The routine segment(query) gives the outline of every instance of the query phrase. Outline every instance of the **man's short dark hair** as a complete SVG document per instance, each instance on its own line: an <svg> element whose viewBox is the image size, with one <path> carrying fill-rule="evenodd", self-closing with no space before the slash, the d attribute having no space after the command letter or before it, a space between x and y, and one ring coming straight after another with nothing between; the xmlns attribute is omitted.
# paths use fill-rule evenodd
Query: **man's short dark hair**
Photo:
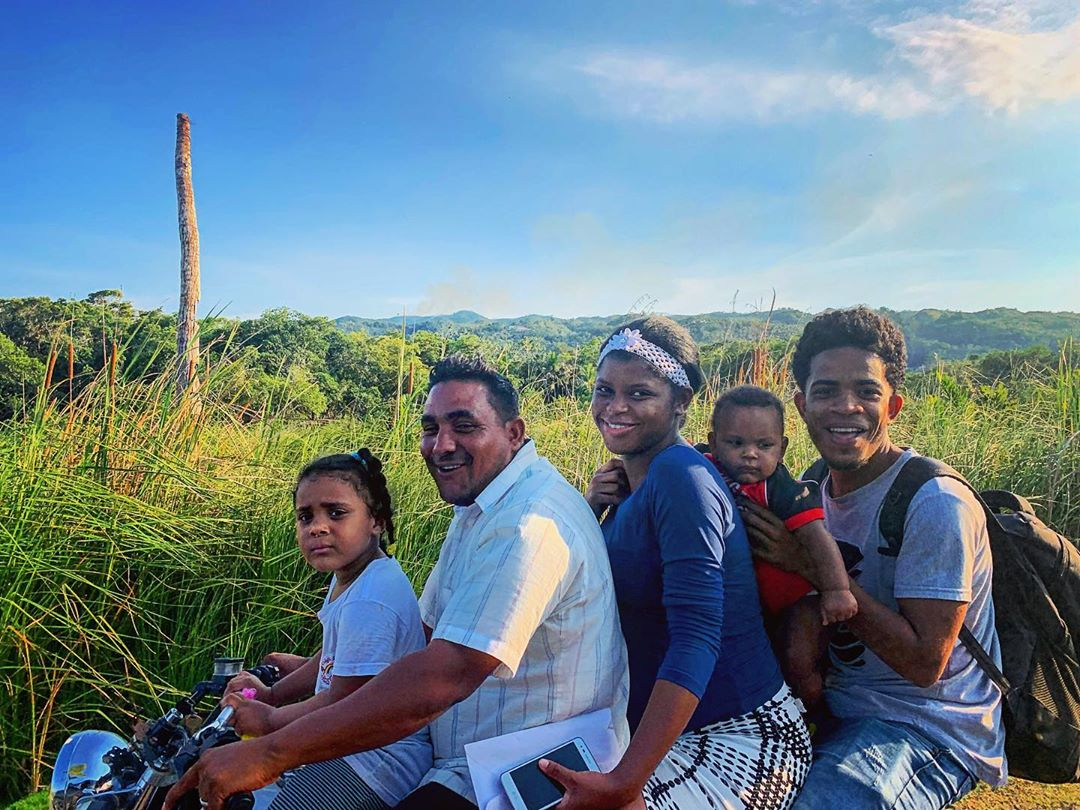
<svg viewBox="0 0 1080 810"><path fill-rule="evenodd" d="M714 430L720 414L725 407L760 407L774 409L778 415L782 435L784 430L784 419L785 411L783 403L775 394L761 387L750 385L742 385L727 390L719 396L714 405L710 422Z"/></svg>
<svg viewBox="0 0 1080 810"><path fill-rule="evenodd" d="M513 383L478 356L450 355L436 363L429 372L428 391L440 383L452 381L474 381L482 384L486 389L489 402L504 423L520 416L519 395Z"/></svg>
<svg viewBox="0 0 1080 810"><path fill-rule="evenodd" d="M864 306L827 311L818 315L807 324L797 344L792 361L792 371L799 389L805 392L812 359L822 352L836 348L853 347L878 355L884 363L886 379L895 391L902 385L906 369L907 357L905 340L898 326L890 319Z"/></svg>

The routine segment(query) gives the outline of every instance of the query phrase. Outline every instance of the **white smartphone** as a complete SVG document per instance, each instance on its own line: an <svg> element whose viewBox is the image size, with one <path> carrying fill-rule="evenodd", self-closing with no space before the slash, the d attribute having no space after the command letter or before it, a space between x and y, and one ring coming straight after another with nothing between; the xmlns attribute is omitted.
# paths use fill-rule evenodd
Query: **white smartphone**
<svg viewBox="0 0 1080 810"><path fill-rule="evenodd" d="M539 759L548 759L574 771L595 771L599 770L593 757L583 739L577 737L502 774L501 781L514 810L546 810L558 804L565 792L562 787L543 774L538 765Z"/></svg>

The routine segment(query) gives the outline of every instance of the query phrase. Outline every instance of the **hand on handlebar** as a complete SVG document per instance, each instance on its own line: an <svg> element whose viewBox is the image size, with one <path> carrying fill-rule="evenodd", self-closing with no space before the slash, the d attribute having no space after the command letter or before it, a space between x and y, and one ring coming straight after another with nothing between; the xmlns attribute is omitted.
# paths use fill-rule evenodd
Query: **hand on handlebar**
<svg viewBox="0 0 1080 810"><path fill-rule="evenodd" d="M271 687L266 686L263 682L249 672L242 672L231 679L227 684L221 702L222 706L226 704L225 698L234 693L238 694L245 689L255 689L254 699L265 704L271 704Z"/></svg>
<svg viewBox="0 0 1080 810"><path fill-rule="evenodd" d="M162 810L175 810L181 798L190 791L197 789L200 799L205 802L205 810L227 810L229 797L266 786L281 776L268 761L258 740L249 740L222 746L203 753L199 760L169 791L165 798Z"/></svg>
<svg viewBox="0 0 1080 810"><path fill-rule="evenodd" d="M263 736L277 730L277 726L274 722L274 717L277 710L272 706L254 699L249 699L242 697L237 693L232 693L222 700L223 705L232 706L234 710L232 723L237 732L242 735L254 737Z"/></svg>

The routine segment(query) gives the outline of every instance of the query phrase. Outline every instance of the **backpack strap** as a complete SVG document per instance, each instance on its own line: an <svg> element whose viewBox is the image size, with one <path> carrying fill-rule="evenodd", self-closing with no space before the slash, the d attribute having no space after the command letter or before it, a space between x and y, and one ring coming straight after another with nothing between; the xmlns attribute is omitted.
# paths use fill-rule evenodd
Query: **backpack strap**
<svg viewBox="0 0 1080 810"><path fill-rule="evenodd" d="M878 548L878 552L884 556L897 557L902 546L906 514L917 491L932 478L941 477L951 477L966 483L962 476L947 464L936 459L923 456L912 456L904 464L886 495L879 513L879 531L886 544Z"/></svg>
<svg viewBox="0 0 1080 810"><path fill-rule="evenodd" d="M1006 509L1016 512L1032 512L1030 505L1024 498L1005 491L992 491L985 494L991 496L986 499L961 475L950 466L936 459L923 456L913 456L904 464L886 495L879 513L879 531L886 543L877 551L886 556L897 557L902 545L907 511L917 491L932 478L941 477L953 478L964 484L980 503L986 516L988 533L1001 530L994 512ZM958 638L977 664L1007 698L1014 689L1008 679L967 627L962 625ZM828 473L827 463L819 457L800 478L821 484Z"/></svg>
<svg viewBox="0 0 1080 810"><path fill-rule="evenodd" d="M986 516L988 533L994 531L990 524L997 525L993 510L965 478L950 466L936 459L923 456L913 456L904 464L885 497L879 516L879 530L886 544L877 551L886 556L898 556L903 540L904 527L907 511L915 494L921 486L936 477L948 477L959 481L965 485L982 507ZM987 652L964 624L959 631L959 639L977 664L1001 691L1003 696L1009 695L1012 690L1011 684ZM1000 504L1015 511L1023 511L1023 506L1031 507L1024 499L1006 492L1012 499L997 499L994 504Z"/></svg>
<svg viewBox="0 0 1080 810"><path fill-rule="evenodd" d="M1012 685L1001 670L974 636L966 625L962 625L959 634L959 639L977 664L999 689L1004 697L1008 696L1012 690Z"/></svg>
<svg viewBox="0 0 1080 810"><path fill-rule="evenodd" d="M960 474L944 462L924 456L913 456L904 464L885 497L879 513L879 530L886 543L877 549L883 556L897 557L901 548L906 514L914 495L929 480L936 477L951 477L967 483ZM829 468L824 458L819 458L802 474L801 479L822 484L828 474Z"/></svg>
<svg viewBox="0 0 1080 810"><path fill-rule="evenodd" d="M1025 513L1034 517L1035 513L1030 503L1026 498L1006 490L985 490L979 493L982 499L994 514L1007 511L1015 513Z"/></svg>

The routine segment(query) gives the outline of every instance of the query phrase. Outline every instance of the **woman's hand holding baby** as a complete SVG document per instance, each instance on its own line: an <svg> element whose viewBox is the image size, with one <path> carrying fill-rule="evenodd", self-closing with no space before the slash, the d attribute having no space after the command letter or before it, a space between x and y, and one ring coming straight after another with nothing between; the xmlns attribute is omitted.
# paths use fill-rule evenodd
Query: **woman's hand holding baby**
<svg viewBox="0 0 1080 810"><path fill-rule="evenodd" d="M630 486L622 460L618 458L614 458L605 463L596 471L589 484L585 493L585 499L598 519L608 507L617 505L630 495Z"/></svg>

